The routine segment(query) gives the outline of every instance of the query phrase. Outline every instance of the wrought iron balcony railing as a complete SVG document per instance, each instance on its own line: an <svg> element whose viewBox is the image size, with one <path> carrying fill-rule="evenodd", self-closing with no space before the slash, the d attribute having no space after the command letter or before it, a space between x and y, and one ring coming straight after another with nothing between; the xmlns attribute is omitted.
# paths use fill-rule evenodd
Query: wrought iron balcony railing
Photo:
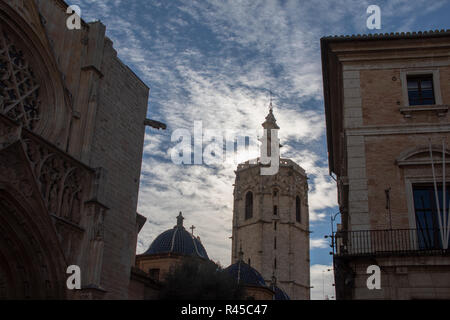
<svg viewBox="0 0 450 320"><path fill-rule="evenodd" d="M440 229L395 229L393 230L373 230L351 231L339 231L334 234L334 256L358 256L381 255L399 255L428 254L438 255L445 254L450 254L449 244L444 247Z"/></svg>

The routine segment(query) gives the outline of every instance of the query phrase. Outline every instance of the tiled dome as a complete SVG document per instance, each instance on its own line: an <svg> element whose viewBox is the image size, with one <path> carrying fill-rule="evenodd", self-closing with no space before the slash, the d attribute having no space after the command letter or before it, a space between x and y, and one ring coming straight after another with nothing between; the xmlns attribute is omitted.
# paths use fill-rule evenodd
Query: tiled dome
<svg viewBox="0 0 450 320"><path fill-rule="evenodd" d="M144 254L145 255L149 255L167 253L176 253L189 256L197 256L205 259L209 259L206 251L199 239L196 238L187 231L183 226L183 217L181 212L177 219L178 221L177 225L172 229L165 231L156 238Z"/></svg>
<svg viewBox="0 0 450 320"><path fill-rule="evenodd" d="M283 291L283 290L276 286L275 285L274 292L275 290L275 295L274 299L277 300L290 300L290 298L287 294L287 293Z"/></svg>
<svg viewBox="0 0 450 320"><path fill-rule="evenodd" d="M241 283L245 285L251 285L263 287L267 287L267 286L261 274L249 265L245 263L240 259L238 262L232 265L225 269L225 272L227 272L235 278Z"/></svg>

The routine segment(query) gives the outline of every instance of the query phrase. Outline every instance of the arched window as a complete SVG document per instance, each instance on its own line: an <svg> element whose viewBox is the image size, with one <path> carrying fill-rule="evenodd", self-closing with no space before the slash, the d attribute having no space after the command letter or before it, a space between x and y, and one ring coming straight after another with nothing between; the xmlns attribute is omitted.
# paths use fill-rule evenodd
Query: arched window
<svg viewBox="0 0 450 320"><path fill-rule="evenodd" d="M253 214L253 195L251 191L247 192L245 202L245 218L246 220L252 218Z"/></svg>
<svg viewBox="0 0 450 320"><path fill-rule="evenodd" d="M296 198L296 220L297 222L301 222L301 203L300 198L298 195Z"/></svg>
<svg viewBox="0 0 450 320"><path fill-rule="evenodd" d="M22 51L21 43L15 35L7 29L3 30L3 26L0 27L0 72L2 76L0 88L1 106L0 112L10 118L20 123L26 128L33 131L41 117L41 92L44 91L39 82L39 80L36 76L37 72L29 64L27 54Z"/></svg>

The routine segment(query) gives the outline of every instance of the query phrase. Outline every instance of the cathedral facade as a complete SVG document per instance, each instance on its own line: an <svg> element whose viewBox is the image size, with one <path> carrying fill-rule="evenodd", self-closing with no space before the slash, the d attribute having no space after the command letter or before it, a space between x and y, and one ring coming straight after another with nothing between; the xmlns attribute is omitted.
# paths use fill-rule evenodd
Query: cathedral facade
<svg viewBox="0 0 450 320"><path fill-rule="evenodd" d="M79 30L66 28L67 4L61 0L1 0L0 5L0 299L128 299L132 282L140 279L133 274L137 235L146 219L136 213L149 89L133 72L118 59L111 40L105 36L105 26L99 22L89 23L82 22ZM68 266L79 266L81 279L81 290L67 290Z"/></svg>
<svg viewBox="0 0 450 320"><path fill-rule="evenodd" d="M310 299L310 278L309 233L308 186L306 173L300 166L291 160L280 158L278 173L271 175L262 175L262 170L267 167L259 157L256 161L250 161L240 164L236 171L234 194L233 228L232 245L232 264L241 259L260 273L267 284L272 287L277 286L287 293L291 299L296 300ZM274 155L271 146L280 146L277 134L279 129L271 107L268 117L263 124L264 132L264 142L261 148L261 155L271 157L279 155L279 151Z"/></svg>

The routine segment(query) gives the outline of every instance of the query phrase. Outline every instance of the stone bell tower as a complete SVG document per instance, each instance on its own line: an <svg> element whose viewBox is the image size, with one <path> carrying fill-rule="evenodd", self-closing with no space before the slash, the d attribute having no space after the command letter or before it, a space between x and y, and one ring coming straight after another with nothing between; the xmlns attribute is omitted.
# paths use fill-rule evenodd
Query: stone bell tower
<svg viewBox="0 0 450 320"><path fill-rule="evenodd" d="M238 165L234 187L233 231L232 242L232 263L238 262L241 245L244 253L244 261L261 273L265 281L269 286L276 280L276 285L282 289L293 299L310 299L310 275L308 191L307 177L304 169L291 160L280 158L278 173L271 175L262 174L261 169L268 166L260 161L265 155L270 156L275 151L270 148L271 141L275 139L278 148L278 127L273 112L271 102L270 111L263 124L264 134L262 141L267 143L261 147L261 158L243 163ZM275 150L278 155L280 150Z"/></svg>

